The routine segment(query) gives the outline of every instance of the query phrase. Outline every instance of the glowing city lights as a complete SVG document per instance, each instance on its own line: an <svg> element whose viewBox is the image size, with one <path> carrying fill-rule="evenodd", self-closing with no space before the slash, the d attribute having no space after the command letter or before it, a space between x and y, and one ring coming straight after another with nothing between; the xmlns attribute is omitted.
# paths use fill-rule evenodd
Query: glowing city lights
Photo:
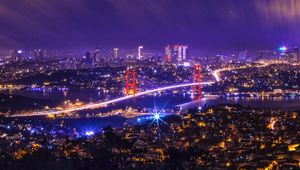
<svg viewBox="0 0 300 170"><path fill-rule="evenodd" d="M85 134L85 136L89 136L87 137L92 136L94 135L94 131L86 131Z"/></svg>
<svg viewBox="0 0 300 170"><path fill-rule="evenodd" d="M162 87L154 89L141 92L137 93L134 95L130 95L114 99L103 102L95 103L91 103L76 107L70 108L64 110L58 111L52 111L29 113L15 115L9 116L12 117L18 117L35 116L39 116L52 114L55 115L60 114L67 113L84 110L89 109L94 109L98 108L103 107L109 104L115 103L126 100L136 97L141 96L152 93L162 91L169 90L173 89L186 87L198 85L198 84L203 85L210 85L214 83L215 82L209 81L208 82L194 83L190 83L175 85L168 86L166 87Z"/></svg>
<svg viewBox="0 0 300 170"><path fill-rule="evenodd" d="M158 120L159 118L160 120L160 115L157 113L154 114L154 119Z"/></svg>
<svg viewBox="0 0 300 170"><path fill-rule="evenodd" d="M287 50L287 47L285 46L281 46L283 47L279 47L279 51L282 51L283 52Z"/></svg>

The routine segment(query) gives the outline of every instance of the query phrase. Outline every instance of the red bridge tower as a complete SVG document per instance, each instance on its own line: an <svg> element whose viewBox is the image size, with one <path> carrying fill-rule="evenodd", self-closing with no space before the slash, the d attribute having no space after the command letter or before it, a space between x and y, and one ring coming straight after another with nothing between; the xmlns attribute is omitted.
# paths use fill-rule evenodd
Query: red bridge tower
<svg viewBox="0 0 300 170"><path fill-rule="evenodd" d="M131 68L127 68L126 71L125 80L126 78L126 94L127 96L132 94L135 95L136 93L136 83L137 85L136 77L136 73L135 69Z"/></svg>
<svg viewBox="0 0 300 170"><path fill-rule="evenodd" d="M195 64L193 67L193 83L198 83L197 85L193 86L193 94L198 94L196 95L201 96L201 85L200 87L201 79L201 65L199 64Z"/></svg>

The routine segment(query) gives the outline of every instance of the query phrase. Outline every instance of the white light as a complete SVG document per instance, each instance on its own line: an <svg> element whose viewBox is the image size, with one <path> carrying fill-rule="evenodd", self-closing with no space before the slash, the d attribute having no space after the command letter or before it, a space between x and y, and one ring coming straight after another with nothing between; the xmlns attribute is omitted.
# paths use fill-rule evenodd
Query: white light
<svg viewBox="0 0 300 170"><path fill-rule="evenodd" d="M183 65L185 67L190 67L192 65L188 62L184 62Z"/></svg>
<svg viewBox="0 0 300 170"><path fill-rule="evenodd" d="M155 113L154 117L156 120L160 119L160 115L157 113Z"/></svg>
<svg viewBox="0 0 300 170"><path fill-rule="evenodd" d="M94 132L92 131L86 131L85 134L86 136L90 136L94 135Z"/></svg>
<svg viewBox="0 0 300 170"><path fill-rule="evenodd" d="M17 52L18 54L22 54L22 50L18 50Z"/></svg>
<svg viewBox="0 0 300 170"><path fill-rule="evenodd" d="M283 46L278 49L281 51L286 51L287 49L287 47Z"/></svg>
<svg viewBox="0 0 300 170"><path fill-rule="evenodd" d="M141 60L142 56L142 52L143 46L139 46L138 49L138 59Z"/></svg>

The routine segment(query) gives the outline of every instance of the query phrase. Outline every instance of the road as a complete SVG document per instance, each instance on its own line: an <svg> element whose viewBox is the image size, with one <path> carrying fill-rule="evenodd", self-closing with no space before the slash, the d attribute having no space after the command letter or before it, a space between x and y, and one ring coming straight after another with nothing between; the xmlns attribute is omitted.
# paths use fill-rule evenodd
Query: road
<svg viewBox="0 0 300 170"><path fill-rule="evenodd" d="M221 80L220 73L221 72L227 71L238 70L247 68L254 67L250 65L250 66L233 67L232 68L230 67L226 68L218 69L212 72L213 75L217 82L219 82ZM269 65L268 63L263 63L260 65L253 66L256 68L260 68L265 67Z"/></svg>

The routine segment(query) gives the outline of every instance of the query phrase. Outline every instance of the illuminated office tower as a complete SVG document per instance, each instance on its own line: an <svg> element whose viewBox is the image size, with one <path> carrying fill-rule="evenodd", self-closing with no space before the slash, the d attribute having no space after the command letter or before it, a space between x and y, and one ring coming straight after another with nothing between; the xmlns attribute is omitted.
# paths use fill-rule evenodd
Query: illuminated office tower
<svg viewBox="0 0 300 170"><path fill-rule="evenodd" d="M241 62L245 62L247 60L247 56L248 50L241 50L243 51L239 51L238 56L238 60Z"/></svg>
<svg viewBox="0 0 300 170"><path fill-rule="evenodd" d="M175 60L178 61L179 47L179 45L174 45L173 48L172 60L175 61Z"/></svg>
<svg viewBox="0 0 300 170"><path fill-rule="evenodd" d="M165 52L164 61L167 62L171 62L172 61L171 57L172 59L172 50L170 45L169 45L165 47Z"/></svg>
<svg viewBox="0 0 300 170"><path fill-rule="evenodd" d="M23 56L23 51L21 50L12 49L11 51L10 49L10 54L8 59L7 59L10 63L11 61L16 62L21 61Z"/></svg>
<svg viewBox="0 0 300 170"><path fill-rule="evenodd" d="M177 60L178 62L182 62L183 60L183 46L180 45L178 48Z"/></svg>
<svg viewBox="0 0 300 170"><path fill-rule="evenodd" d="M188 46L186 45L174 45L173 50L173 57L177 62L181 62L185 61L188 57Z"/></svg>
<svg viewBox="0 0 300 170"><path fill-rule="evenodd" d="M119 57L119 49L117 48L113 48L112 51L112 58L114 59L118 59Z"/></svg>
<svg viewBox="0 0 300 170"><path fill-rule="evenodd" d="M18 51L16 49L12 49L11 51L10 49L10 56L8 60L10 61L14 61L14 62L18 61L18 53L17 55Z"/></svg>
<svg viewBox="0 0 300 170"><path fill-rule="evenodd" d="M187 45L183 45L181 49L182 49L182 57L183 61L187 59L188 57L188 46Z"/></svg>
<svg viewBox="0 0 300 170"><path fill-rule="evenodd" d="M140 60L143 58L143 51L142 53L143 46L139 46L138 49L138 54L137 59Z"/></svg>
<svg viewBox="0 0 300 170"><path fill-rule="evenodd" d="M92 61L92 65L96 65L96 64L101 62L100 50L98 49L96 49L94 53L94 55Z"/></svg>
<svg viewBox="0 0 300 170"><path fill-rule="evenodd" d="M91 54L88 50L85 55L85 61L84 62L87 67L91 67L93 63L93 58L92 60Z"/></svg>

